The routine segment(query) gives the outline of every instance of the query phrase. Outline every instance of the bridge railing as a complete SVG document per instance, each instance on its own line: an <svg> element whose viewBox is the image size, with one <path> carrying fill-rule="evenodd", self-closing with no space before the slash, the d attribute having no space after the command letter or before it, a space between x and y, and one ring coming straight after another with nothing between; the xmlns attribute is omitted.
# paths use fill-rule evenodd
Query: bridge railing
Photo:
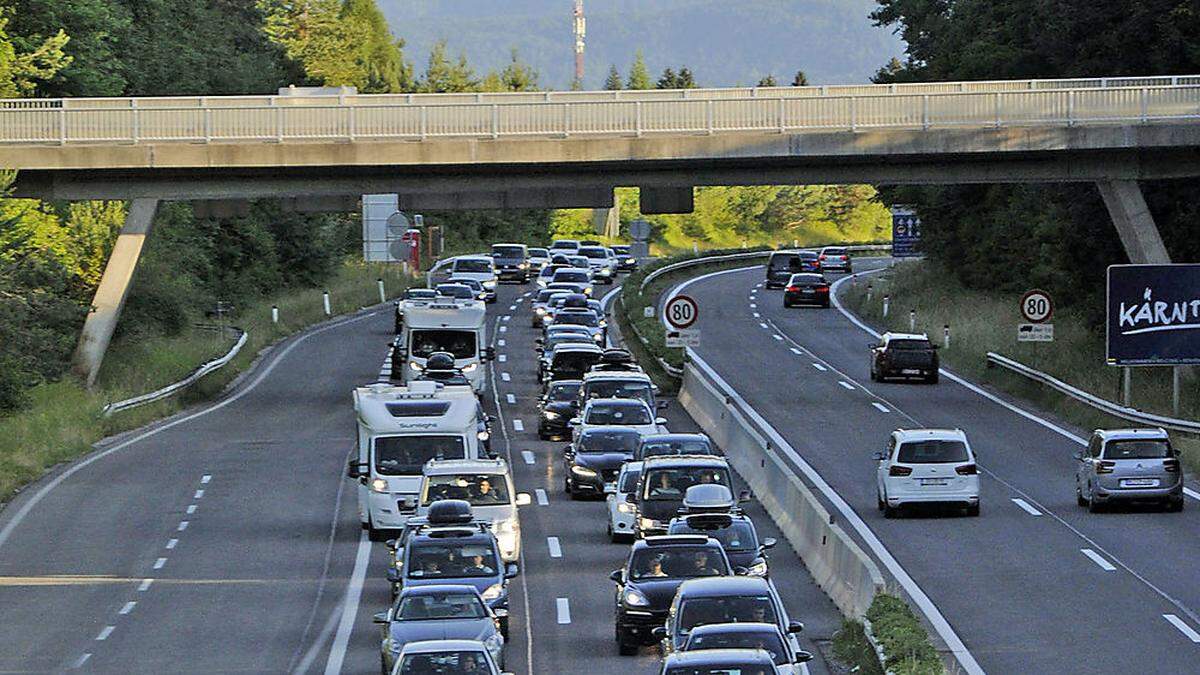
<svg viewBox="0 0 1200 675"><path fill-rule="evenodd" d="M658 134L709 134L733 132L785 132L894 129L1143 123L1200 119L1200 84L932 93L888 93L860 95L556 102L342 105L332 96L322 105L245 105L221 99L175 107L132 105L125 107L0 107L0 143L101 143L356 140L426 140L432 138L508 138L519 137L640 136Z"/></svg>

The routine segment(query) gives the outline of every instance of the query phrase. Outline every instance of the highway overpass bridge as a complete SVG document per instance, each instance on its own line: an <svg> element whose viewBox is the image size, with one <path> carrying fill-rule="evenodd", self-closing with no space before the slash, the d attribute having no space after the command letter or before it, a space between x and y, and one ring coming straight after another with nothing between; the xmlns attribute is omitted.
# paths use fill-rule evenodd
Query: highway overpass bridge
<svg viewBox="0 0 1200 675"><path fill-rule="evenodd" d="M0 167L19 170L15 195L59 200L130 199L135 203L105 274L81 341L78 370L89 380L95 376L158 200L225 201L267 197L291 199L298 208L345 209L363 193L399 193L402 208L610 207L614 186L639 186L644 213L690 212L693 186L834 183L915 184L1034 182L1096 182L1132 262L1169 261L1136 181L1200 175L1200 76L1153 77L655 91L394 95L196 97L0 100Z"/></svg>

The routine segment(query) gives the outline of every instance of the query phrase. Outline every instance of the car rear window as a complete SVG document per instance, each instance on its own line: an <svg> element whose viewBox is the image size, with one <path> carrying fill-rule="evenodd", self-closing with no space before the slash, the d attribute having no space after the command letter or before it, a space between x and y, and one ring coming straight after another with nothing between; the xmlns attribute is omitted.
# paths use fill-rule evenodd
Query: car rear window
<svg viewBox="0 0 1200 675"><path fill-rule="evenodd" d="M477 260L461 259L456 260L452 268L453 272L467 272L474 273L493 272L493 267L491 261Z"/></svg>
<svg viewBox="0 0 1200 675"><path fill-rule="evenodd" d="M525 253L522 247L514 245L494 245L492 248L492 252L495 256L507 258L516 257L524 257Z"/></svg>
<svg viewBox="0 0 1200 675"><path fill-rule="evenodd" d="M967 462L969 458L966 446L963 442L952 440L924 440L906 442L901 445L897 454L897 461L901 463L918 464Z"/></svg>
<svg viewBox="0 0 1200 675"><path fill-rule="evenodd" d="M797 267L799 259L796 254L776 254L771 256L769 263L770 269L786 269L790 267Z"/></svg>
<svg viewBox="0 0 1200 675"><path fill-rule="evenodd" d="M590 278L588 273L583 271L573 271L563 270L557 272L553 278L555 283L560 283L564 282L571 283L584 283L588 282Z"/></svg>
<svg viewBox="0 0 1200 675"><path fill-rule="evenodd" d="M791 282L792 284L801 285L820 285L826 283L825 279L822 275L816 274L797 274L792 277Z"/></svg>
<svg viewBox="0 0 1200 675"><path fill-rule="evenodd" d="M649 412L644 405L613 403L593 405L589 410L586 423L593 425L647 425L652 423Z"/></svg>
<svg viewBox="0 0 1200 675"><path fill-rule="evenodd" d="M760 623L776 623L776 615L773 604L768 596L747 596L699 597L685 600L682 605L677 628L683 631L688 631L698 626L711 624L755 622Z"/></svg>
<svg viewBox="0 0 1200 675"><path fill-rule="evenodd" d="M927 340L903 339L898 340L890 340L887 348L896 350L909 351L931 350L931 343Z"/></svg>
<svg viewBox="0 0 1200 675"><path fill-rule="evenodd" d="M1104 458L1116 460L1127 459L1159 459L1168 458L1173 456L1169 442L1162 440L1127 439L1125 440L1113 440L1106 443Z"/></svg>
<svg viewBox="0 0 1200 675"><path fill-rule="evenodd" d="M548 250L544 248L531 248L527 250L530 257L548 257Z"/></svg>
<svg viewBox="0 0 1200 675"><path fill-rule="evenodd" d="M845 255L848 251L844 248L840 248L830 247L823 250L823 254L827 255Z"/></svg>

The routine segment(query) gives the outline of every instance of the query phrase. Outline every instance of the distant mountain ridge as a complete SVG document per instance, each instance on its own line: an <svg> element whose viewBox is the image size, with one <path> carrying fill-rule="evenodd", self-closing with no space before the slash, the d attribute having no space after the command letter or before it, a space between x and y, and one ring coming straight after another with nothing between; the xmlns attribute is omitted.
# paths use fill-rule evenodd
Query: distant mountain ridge
<svg viewBox="0 0 1200 675"><path fill-rule="evenodd" d="M642 49L654 78L666 67L689 66L701 86L753 85L770 72L782 84L789 83L796 70L804 70L812 83L863 83L891 57L903 54L903 43L888 30L874 27L867 15L876 4L871 0L585 0L587 31L585 88L600 88L611 64L615 64L625 77L636 49ZM568 89L573 75L572 0L376 0L395 33L407 42L405 53L420 73L433 43L446 38L451 54L464 53L479 73L502 68L513 48L539 71L543 88Z"/></svg>

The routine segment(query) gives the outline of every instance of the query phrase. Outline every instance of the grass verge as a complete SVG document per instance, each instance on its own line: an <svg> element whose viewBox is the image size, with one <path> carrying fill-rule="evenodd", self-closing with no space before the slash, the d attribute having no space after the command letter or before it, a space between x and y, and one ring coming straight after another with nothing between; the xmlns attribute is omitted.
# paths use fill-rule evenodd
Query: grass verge
<svg viewBox="0 0 1200 675"><path fill-rule="evenodd" d="M877 656L864 631L863 624L857 621L849 620L844 620L841 629L834 635L833 648L835 657L849 668L855 675L884 675L884 671L878 660Z"/></svg>
<svg viewBox="0 0 1200 675"><path fill-rule="evenodd" d="M1112 417L1007 370L986 367L986 353L993 350L1110 401L1120 401L1120 369L1104 364L1105 345L1103 333L1092 328L1078 311L1057 309L1053 317L1054 343L1017 343L1016 327L1020 322L1019 295L977 291L963 287L953 276L926 262L913 261L842 287L840 296L845 306L877 327L908 331L910 310L916 310L916 331L927 333L940 344L944 325L951 328L951 346L941 351L943 364L972 381L985 383L1083 428L1137 426L1130 422ZM1133 406L1145 411L1171 416L1171 374L1169 368L1133 368ZM1185 462L1192 472L1200 471L1200 438L1174 433L1175 444L1182 450ZM1190 419L1200 418L1200 384L1185 379L1180 416ZM888 318L882 317L882 297L889 295L890 309ZM868 281L871 286L871 301L866 300Z"/></svg>
<svg viewBox="0 0 1200 675"><path fill-rule="evenodd" d="M22 487L35 480L56 465L88 453L96 442L107 436L138 427L174 413L191 404L214 397L254 361L260 351L280 339L326 319L322 301L322 289L292 289L244 307L230 322L248 331L247 343L231 363L206 377L180 395L104 418L101 410L108 403L151 391L183 378L203 362L226 352L233 341L208 330L190 329L175 337L115 339L109 350L95 388L91 392L70 379L42 385L32 390L30 407L0 419L0 506ZM355 262L343 265L329 282L332 315L346 314L379 302L377 279L383 278L390 297L399 293L411 283L397 268ZM271 322L271 305L280 307L280 323Z"/></svg>
<svg viewBox="0 0 1200 675"><path fill-rule="evenodd" d="M939 675L945 672L945 667L937 651L933 646L923 625L904 601L896 596L880 592L875 597L866 615L871 624L873 634L884 652L886 669L897 675Z"/></svg>

